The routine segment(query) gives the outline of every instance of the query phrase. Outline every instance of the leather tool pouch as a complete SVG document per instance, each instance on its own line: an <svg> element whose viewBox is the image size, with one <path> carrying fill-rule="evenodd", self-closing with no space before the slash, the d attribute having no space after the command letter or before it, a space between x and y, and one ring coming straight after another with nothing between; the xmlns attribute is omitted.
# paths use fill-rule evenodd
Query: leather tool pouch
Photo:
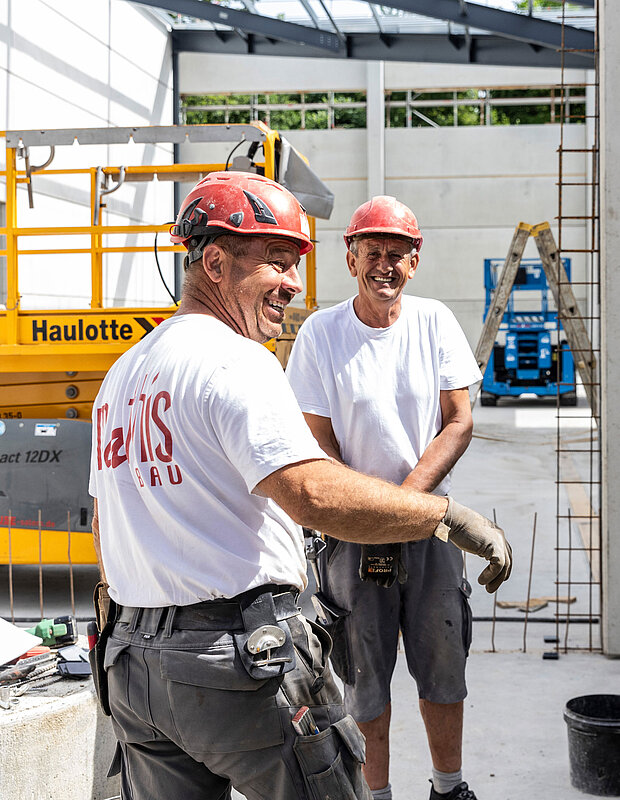
<svg viewBox="0 0 620 800"><path fill-rule="evenodd" d="M93 599L99 634L97 642L88 654L95 688L102 711L107 716L111 715L108 696L107 674L104 668L104 660L106 644L115 623L117 612L117 606L109 596L107 590L107 584L100 582L95 587Z"/></svg>
<svg viewBox="0 0 620 800"><path fill-rule="evenodd" d="M330 656L331 662L335 672L344 682L350 685L354 684L355 679L350 656L348 639L346 633L346 617L350 615L350 611L337 606L332 600L325 596L322 592L318 591L312 597L312 603L317 616L316 621L329 635L332 641Z"/></svg>
<svg viewBox="0 0 620 800"><path fill-rule="evenodd" d="M290 630L286 620L277 621L273 594L266 593L258 596L247 606L242 606L242 616L244 623L244 631L233 635L238 654L243 665L247 672L253 679L260 680L282 676L295 668L296 657Z"/></svg>

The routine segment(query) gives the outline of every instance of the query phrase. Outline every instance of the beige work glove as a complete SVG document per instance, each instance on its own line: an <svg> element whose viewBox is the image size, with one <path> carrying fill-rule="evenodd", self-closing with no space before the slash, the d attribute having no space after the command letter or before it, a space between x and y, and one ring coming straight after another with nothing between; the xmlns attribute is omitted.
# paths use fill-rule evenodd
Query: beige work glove
<svg viewBox="0 0 620 800"><path fill-rule="evenodd" d="M490 520L476 512L455 502L452 498L448 497L448 509L442 521L436 530L435 535L445 540L449 540L462 550L484 558L490 562L479 576L478 581L481 585L485 585L489 593L495 592L503 582L509 578L512 566L512 552L502 530Z"/></svg>

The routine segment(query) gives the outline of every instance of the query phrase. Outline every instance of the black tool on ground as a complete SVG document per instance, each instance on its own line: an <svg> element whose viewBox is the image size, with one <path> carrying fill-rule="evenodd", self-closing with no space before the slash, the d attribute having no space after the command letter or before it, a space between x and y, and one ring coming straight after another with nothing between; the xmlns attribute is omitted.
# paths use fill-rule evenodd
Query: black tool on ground
<svg viewBox="0 0 620 800"><path fill-rule="evenodd" d="M63 662L88 662L88 651L78 645L71 645L61 648L57 651L59 659Z"/></svg>
<svg viewBox="0 0 620 800"><path fill-rule="evenodd" d="M91 666L89 662L89 652L85 649L77 645L71 645L58 650L58 673L64 676L80 678L92 674Z"/></svg>
<svg viewBox="0 0 620 800"><path fill-rule="evenodd" d="M542 656L543 660L559 660L559 653L556 651L545 651Z"/></svg>
<svg viewBox="0 0 620 800"><path fill-rule="evenodd" d="M553 635L547 635L545 636L544 637L544 642L550 644L557 644L559 643L559 639L557 636Z"/></svg>
<svg viewBox="0 0 620 800"><path fill-rule="evenodd" d="M67 677L82 678L80 677L90 676L92 673L90 665L88 661L59 661L58 666L58 672L62 675Z"/></svg>
<svg viewBox="0 0 620 800"><path fill-rule="evenodd" d="M39 637L43 640L43 645L49 646L60 647L64 645L74 644L78 640L77 627L77 623L75 617L71 615L56 617L52 619L43 619L33 627L27 629L27 632Z"/></svg>

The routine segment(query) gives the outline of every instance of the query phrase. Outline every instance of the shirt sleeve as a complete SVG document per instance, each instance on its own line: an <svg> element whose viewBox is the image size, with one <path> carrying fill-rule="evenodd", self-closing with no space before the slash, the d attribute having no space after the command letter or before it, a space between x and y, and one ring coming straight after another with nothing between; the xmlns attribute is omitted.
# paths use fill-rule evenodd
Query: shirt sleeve
<svg viewBox="0 0 620 800"><path fill-rule="evenodd" d="M331 411L328 397L324 387L318 362L316 345L311 325L308 319L300 329L293 346L286 369L286 375L300 407L303 412L325 417L331 417Z"/></svg>
<svg viewBox="0 0 620 800"><path fill-rule="evenodd" d="M481 380L482 375L463 331L451 310L441 303L438 322L440 347L440 390L448 390L467 387Z"/></svg>
<svg viewBox="0 0 620 800"><path fill-rule="evenodd" d="M266 477L282 467L303 461L328 458L316 442L305 421L282 369L276 358L265 349L257 347L247 357L221 367L214 374L208 384L205 397L210 421L227 458L242 476L250 492Z"/></svg>

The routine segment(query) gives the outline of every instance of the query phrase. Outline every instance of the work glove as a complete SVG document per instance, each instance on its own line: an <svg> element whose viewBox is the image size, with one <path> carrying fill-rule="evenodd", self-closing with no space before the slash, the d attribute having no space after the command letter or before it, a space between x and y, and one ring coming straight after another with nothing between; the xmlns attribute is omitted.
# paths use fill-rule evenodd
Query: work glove
<svg viewBox="0 0 620 800"><path fill-rule="evenodd" d="M365 581L373 581L385 588L391 587L397 579L401 584L407 581L407 571L402 560L402 543L388 543L390 544L361 545L361 555L359 571L360 578Z"/></svg>
<svg viewBox="0 0 620 800"><path fill-rule="evenodd" d="M478 577L478 581L490 593L495 592L503 582L509 578L512 566L512 552L502 530L490 520L476 512L455 502L452 498L448 497L448 509L442 521L435 532L439 538L448 539L462 550L484 558L490 562Z"/></svg>

